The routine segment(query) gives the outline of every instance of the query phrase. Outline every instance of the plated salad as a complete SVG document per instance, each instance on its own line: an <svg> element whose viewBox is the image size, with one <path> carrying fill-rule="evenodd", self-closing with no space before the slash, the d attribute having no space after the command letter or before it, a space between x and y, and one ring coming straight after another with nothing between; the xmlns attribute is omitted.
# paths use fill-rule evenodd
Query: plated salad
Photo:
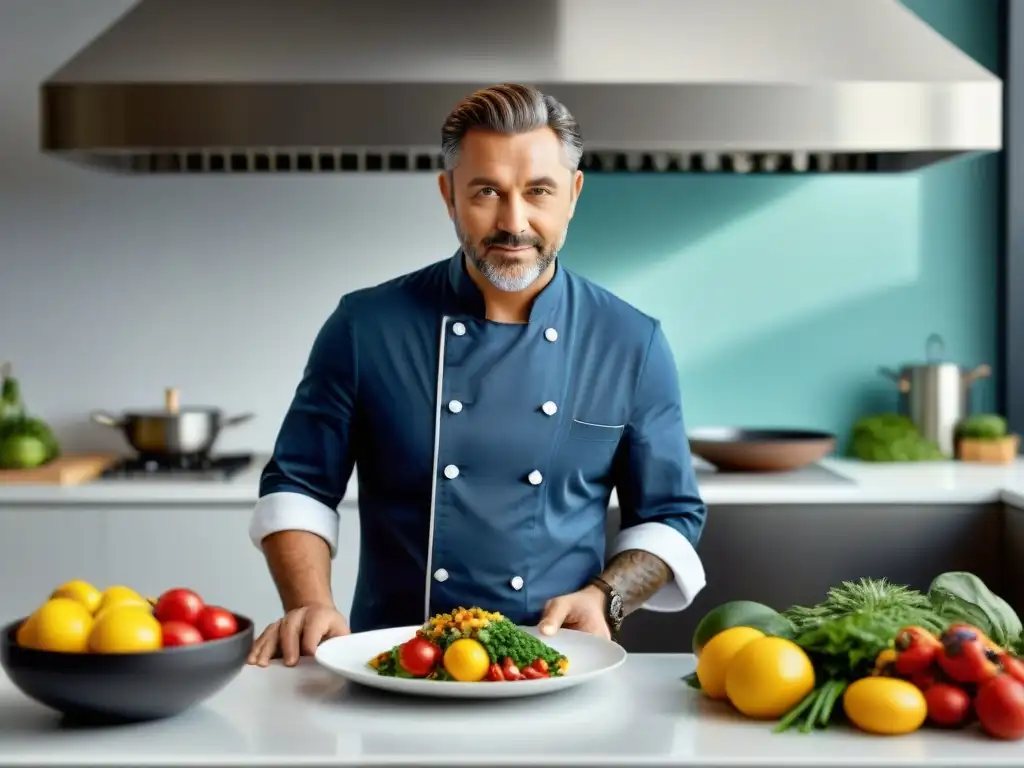
<svg viewBox="0 0 1024 768"><path fill-rule="evenodd" d="M565 656L522 629L499 613L460 607L449 613L436 615L422 625L408 641L376 656L367 663L382 676L461 682L498 682L531 680L562 676L568 671L569 661Z"/></svg>

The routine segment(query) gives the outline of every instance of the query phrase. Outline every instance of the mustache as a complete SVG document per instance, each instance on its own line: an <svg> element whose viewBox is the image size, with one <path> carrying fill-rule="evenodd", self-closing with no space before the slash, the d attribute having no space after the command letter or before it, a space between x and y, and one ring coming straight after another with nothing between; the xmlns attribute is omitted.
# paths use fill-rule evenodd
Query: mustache
<svg viewBox="0 0 1024 768"><path fill-rule="evenodd" d="M517 235L508 232L500 231L489 236L483 240L484 247L498 246L510 248L520 248L532 246L539 249L542 245L542 241L537 238L530 236Z"/></svg>

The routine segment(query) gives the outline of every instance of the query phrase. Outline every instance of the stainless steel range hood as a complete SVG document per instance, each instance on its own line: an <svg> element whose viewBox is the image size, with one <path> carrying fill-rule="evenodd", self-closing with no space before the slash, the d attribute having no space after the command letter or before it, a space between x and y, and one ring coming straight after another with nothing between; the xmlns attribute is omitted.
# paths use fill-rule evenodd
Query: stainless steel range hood
<svg viewBox="0 0 1024 768"><path fill-rule="evenodd" d="M436 170L441 121L458 101L476 88L503 81L530 82L561 99L579 119L588 151L583 167L592 171L883 171L912 169L958 154L1002 148L1002 82L894 0L373 0L142 0L42 85L42 151L109 170L136 172L319 172Z"/></svg>

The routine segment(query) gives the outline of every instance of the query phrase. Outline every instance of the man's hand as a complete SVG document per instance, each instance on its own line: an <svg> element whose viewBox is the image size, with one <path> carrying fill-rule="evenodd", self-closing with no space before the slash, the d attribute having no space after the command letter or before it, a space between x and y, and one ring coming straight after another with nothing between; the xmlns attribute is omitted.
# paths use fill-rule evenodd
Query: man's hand
<svg viewBox="0 0 1024 768"><path fill-rule="evenodd" d="M606 595L596 586L587 586L582 590L552 599L546 604L540 624L540 630L543 635L553 635L561 627L586 632L607 639L612 638L605 614Z"/></svg>
<svg viewBox="0 0 1024 768"><path fill-rule="evenodd" d="M255 641L247 660L248 664L266 667L273 658L281 657L286 666L295 666L301 656L312 656L322 641L334 637L350 634L350 630L344 617L331 606L308 606L289 611L282 619L269 625Z"/></svg>

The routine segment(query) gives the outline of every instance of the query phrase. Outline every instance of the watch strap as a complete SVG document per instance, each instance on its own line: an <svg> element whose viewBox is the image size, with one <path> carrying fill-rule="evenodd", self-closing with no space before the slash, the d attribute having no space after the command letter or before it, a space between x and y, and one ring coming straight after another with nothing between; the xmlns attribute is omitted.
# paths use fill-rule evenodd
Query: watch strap
<svg viewBox="0 0 1024 768"><path fill-rule="evenodd" d="M618 600L621 607L621 597L614 588L599 576L592 578L589 583L602 591L606 595L604 614L612 636L615 639L621 627L622 619L621 612L616 612L611 609L614 601Z"/></svg>

